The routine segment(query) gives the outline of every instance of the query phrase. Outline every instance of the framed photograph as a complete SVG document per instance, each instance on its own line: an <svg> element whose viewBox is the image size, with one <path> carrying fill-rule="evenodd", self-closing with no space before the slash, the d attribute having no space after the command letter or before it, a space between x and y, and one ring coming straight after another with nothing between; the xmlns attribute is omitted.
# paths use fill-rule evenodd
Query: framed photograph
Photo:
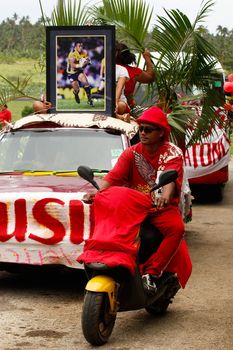
<svg viewBox="0 0 233 350"><path fill-rule="evenodd" d="M115 26L84 26L60 27L54 26L46 27L46 88L47 100L52 103L51 112L70 112L97 113L110 115L114 115L115 101Z"/></svg>

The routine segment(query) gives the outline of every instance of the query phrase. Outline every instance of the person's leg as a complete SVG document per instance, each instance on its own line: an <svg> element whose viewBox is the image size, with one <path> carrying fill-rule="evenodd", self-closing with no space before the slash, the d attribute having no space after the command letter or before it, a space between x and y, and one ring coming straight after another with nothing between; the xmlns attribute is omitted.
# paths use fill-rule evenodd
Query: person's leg
<svg viewBox="0 0 233 350"><path fill-rule="evenodd" d="M115 108L116 114L123 115L125 113L126 113L127 108L127 104L125 102L121 101L119 101L116 106L116 110Z"/></svg>
<svg viewBox="0 0 233 350"><path fill-rule="evenodd" d="M124 120L122 121L130 122L130 110L127 104L128 103L122 102L124 101L119 101L116 106L115 113L116 118L119 119Z"/></svg>
<svg viewBox="0 0 233 350"><path fill-rule="evenodd" d="M86 93L88 99L88 103L92 106L93 106L93 103L91 93L91 89L89 84L88 86L84 86L84 89Z"/></svg>
<svg viewBox="0 0 233 350"><path fill-rule="evenodd" d="M77 80L76 80L71 83L73 90L73 91L75 98L76 101L79 105L80 101L79 94L80 88L79 84Z"/></svg>
<svg viewBox="0 0 233 350"><path fill-rule="evenodd" d="M151 219L151 223L156 226L164 237L159 247L156 252L151 255L141 268L144 287L150 292L156 291L157 287L157 283L159 278L162 274L170 262L173 257L176 253L179 247L184 235L184 224L178 208L172 206L160 211Z"/></svg>
<svg viewBox="0 0 233 350"><path fill-rule="evenodd" d="M93 103L91 93L91 88L87 78L85 74L84 73L80 73L82 74L79 74L79 80L83 85L83 87L85 91L87 96L88 102L92 107L93 105Z"/></svg>
<svg viewBox="0 0 233 350"><path fill-rule="evenodd" d="M184 223L180 213L179 208L172 206L160 211L150 220L153 225L156 226L164 237L157 251L153 254L151 256L144 265L144 273L147 273L159 276L162 274L166 267L169 263L176 252L183 238L184 234Z"/></svg>

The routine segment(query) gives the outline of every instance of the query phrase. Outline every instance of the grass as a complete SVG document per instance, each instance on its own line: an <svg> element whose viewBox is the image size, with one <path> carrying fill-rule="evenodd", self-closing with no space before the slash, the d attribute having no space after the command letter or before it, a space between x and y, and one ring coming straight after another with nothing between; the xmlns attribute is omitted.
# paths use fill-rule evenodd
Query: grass
<svg viewBox="0 0 233 350"><path fill-rule="evenodd" d="M0 73L13 82L16 83L18 78L21 80L27 77L27 76L31 76L28 87L27 92L29 95L39 99L41 94L45 93L46 85L46 76L45 71L41 72L40 68L35 60L29 59L19 59L11 63L7 63L0 61ZM23 109L27 106L32 107L33 100L20 100L8 102L8 106L12 113L13 121L15 121L21 118ZM95 101L95 109L101 110L102 106L102 101ZM65 105L59 106L63 109L67 108L70 109L77 109L77 104L74 105L64 106ZM231 155L233 155L233 132L231 135ZM3 85L1 84L4 82L0 78L0 89ZM61 100L60 104L65 103Z"/></svg>
<svg viewBox="0 0 233 350"><path fill-rule="evenodd" d="M26 90L27 94L34 97L39 99L41 94L45 93L46 79L45 71L42 73L40 68L36 61L32 59L28 59L17 59L12 63L0 62L0 71L2 75L15 84L17 84L18 79L21 81L30 76L29 83ZM21 116L22 110L27 106L31 107L33 100L20 100L18 101L12 101L7 103L10 110L11 110L13 117L13 121L18 120ZM4 87L4 80L0 79L0 89Z"/></svg>
<svg viewBox="0 0 233 350"><path fill-rule="evenodd" d="M81 100L79 104L74 100L74 96L73 99L67 100L68 99L64 99L58 100L57 106L58 110L62 110L63 111L67 110L67 111L71 110L84 111L88 110L89 112L93 107L93 111L103 111L104 109L104 101L103 99L97 100L98 99L93 99L94 105L92 108L88 103L86 98Z"/></svg>
<svg viewBox="0 0 233 350"><path fill-rule="evenodd" d="M8 103L8 107L12 114L12 121L15 121L21 118L22 116L22 112L23 110L26 106L31 107L32 107L32 100L25 101L19 100L21 101L13 101Z"/></svg>

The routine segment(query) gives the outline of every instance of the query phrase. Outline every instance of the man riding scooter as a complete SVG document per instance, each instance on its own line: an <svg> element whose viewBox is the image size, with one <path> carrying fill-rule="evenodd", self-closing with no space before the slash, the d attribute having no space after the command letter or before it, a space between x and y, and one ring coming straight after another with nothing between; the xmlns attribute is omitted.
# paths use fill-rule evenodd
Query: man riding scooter
<svg viewBox="0 0 233 350"><path fill-rule="evenodd" d="M178 174L177 180L164 186L160 192L154 194L154 200L157 210L153 211L149 214L149 221L159 230L163 237L163 239L157 251L151 255L147 261L141 265L141 270L144 288L149 293L155 293L159 287L160 278L165 270L176 273L183 288L184 287L191 273L191 262L189 258L189 266L182 266L179 260L183 253L187 255L188 253L186 245L183 239L184 233L184 225L179 206L180 197L183 180L183 158L182 151L175 145L169 142L170 128L168 124L166 116L160 108L156 107L151 107L138 118L140 142L137 144L127 149L122 153L113 169L105 176L99 190L102 191L111 186L126 186L144 193L148 194L162 171L170 169L175 169ZM89 203L94 197L94 193L88 193L82 198Z"/></svg>

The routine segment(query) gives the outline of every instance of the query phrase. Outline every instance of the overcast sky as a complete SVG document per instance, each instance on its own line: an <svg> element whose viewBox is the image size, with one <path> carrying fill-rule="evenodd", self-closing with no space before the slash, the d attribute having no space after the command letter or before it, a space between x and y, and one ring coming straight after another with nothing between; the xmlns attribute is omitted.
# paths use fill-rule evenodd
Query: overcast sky
<svg viewBox="0 0 233 350"><path fill-rule="evenodd" d="M12 18L14 13L18 14L21 17L28 16L33 24L41 15L39 3L39 0L0 0L0 22L8 17ZM215 33L217 26L227 27L229 30L233 30L233 25L232 0L215 0L215 4L212 11L207 18L204 25L211 33ZM178 8L188 16L190 20L194 20L203 0L146 0L154 9L154 19L156 15L165 15L163 8L170 9L174 9ZM49 16L53 8L57 4L57 0L41 0L45 14ZM97 4L102 2L99 0L82 0L83 4ZM153 20L152 25L154 24L155 20Z"/></svg>

